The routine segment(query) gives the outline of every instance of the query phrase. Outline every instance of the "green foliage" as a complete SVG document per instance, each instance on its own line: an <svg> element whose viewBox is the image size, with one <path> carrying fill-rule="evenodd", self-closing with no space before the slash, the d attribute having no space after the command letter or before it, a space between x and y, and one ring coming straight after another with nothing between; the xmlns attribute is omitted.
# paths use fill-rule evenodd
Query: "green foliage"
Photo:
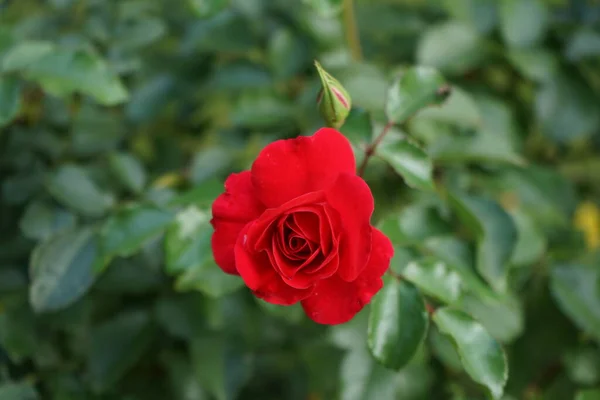
<svg viewBox="0 0 600 400"><path fill-rule="evenodd" d="M347 40L352 37L344 0L15 0L0 3L0 400L71 399L159 400L168 399L337 399L348 400L437 399L599 399L600 361L600 7L594 2L554 0L354 0L362 60L352 59ZM210 208L229 173L247 170L262 147L273 140L311 133L326 124L316 104L321 82L314 60L328 72L327 81L343 87L353 108L339 129L352 143L357 159L377 201L373 222L393 240L395 255L382 289L365 309L349 323L332 327L318 326L306 318L300 305L285 307L256 300L238 277L222 273L212 258Z"/></svg>

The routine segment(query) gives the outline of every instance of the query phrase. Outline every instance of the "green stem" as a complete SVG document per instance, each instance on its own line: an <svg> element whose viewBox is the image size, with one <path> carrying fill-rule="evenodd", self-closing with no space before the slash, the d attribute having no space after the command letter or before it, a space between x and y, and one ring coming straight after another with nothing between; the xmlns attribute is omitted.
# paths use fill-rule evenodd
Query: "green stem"
<svg viewBox="0 0 600 400"><path fill-rule="evenodd" d="M362 61L362 53L359 34L356 22L355 14L354 9L354 0L344 0L343 7L343 16L346 39L352 55L353 61Z"/></svg>

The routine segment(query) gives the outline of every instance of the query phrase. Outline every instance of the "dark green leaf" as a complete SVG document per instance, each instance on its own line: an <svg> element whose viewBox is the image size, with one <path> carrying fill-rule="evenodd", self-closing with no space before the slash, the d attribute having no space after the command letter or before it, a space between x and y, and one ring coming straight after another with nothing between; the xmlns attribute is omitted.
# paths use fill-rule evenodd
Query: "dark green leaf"
<svg viewBox="0 0 600 400"><path fill-rule="evenodd" d="M90 347L88 355L87 365L93 388L98 392L104 392L111 389L139 359L149 346L153 336L153 330L149 314L143 311L128 311L120 314L110 320L95 328L90 339Z"/></svg>
<svg viewBox="0 0 600 400"><path fill-rule="evenodd" d="M8 383L0 384L0 400L37 400L40 398L37 392L34 387L32 383L21 382L23 383Z"/></svg>
<svg viewBox="0 0 600 400"><path fill-rule="evenodd" d="M545 252L547 247L546 238L541 230L531 216L520 209L514 209L510 214L515 224L517 232L517 241L511 259L511 264L519 266L531 264L538 260Z"/></svg>
<svg viewBox="0 0 600 400"><path fill-rule="evenodd" d="M389 163L396 172L404 178L407 185L422 190L433 191L435 187L433 180L433 166L431 161L425 152L415 145L405 139L389 145L383 146L377 150L377 154L383 159Z"/></svg>
<svg viewBox="0 0 600 400"><path fill-rule="evenodd" d="M598 283L600 280L600 274L597 267L588 267L576 264L561 264L554 267L551 274L551 290L559 305L563 312L573 320L577 325L595 338L600 341L600 292Z"/></svg>
<svg viewBox="0 0 600 400"><path fill-rule="evenodd" d="M390 88L387 95L386 112L388 120L394 123L399 124L404 122L421 109L428 106L441 104L450 94L450 90L443 77L435 69L427 67L415 67L409 69L403 73L399 80L394 83Z"/></svg>
<svg viewBox="0 0 600 400"><path fill-rule="evenodd" d="M485 328L465 313L449 308L440 308L433 314L433 321L441 332L452 339L460 356L462 364L465 370L473 380L486 387L492 397L499 400L502 396L508 375L508 368L505 354L500 345L486 332Z"/></svg>
<svg viewBox="0 0 600 400"><path fill-rule="evenodd" d="M0 77L0 127L9 124L17 115L21 107L21 86L19 81L13 77Z"/></svg>
<svg viewBox="0 0 600 400"><path fill-rule="evenodd" d="M112 153L109 157L109 164L114 174L121 182L124 185L130 190L135 193L140 193L144 187L146 182L146 173L142 164L135 156L127 153Z"/></svg>
<svg viewBox="0 0 600 400"><path fill-rule="evenodd" d="M32 255L30 262L30 272L32 281L29 294L32 307L38 312L45 312L59 310L73 303L86 293L95 280L95 273L102 265L102 259L99 253L95 232L90 227L68 231L51 236L48 240L38 245Z"/></svg>
<svg viewBox="0 0 600 400"><path fill-rule="evenodd" d="M164 231L172 220L173 216L170 212L150 206L138 205L132 205L120 210L109 218L103 226L100 233L102 253L104 257L109 258L116 256L126 257L134 254L141 249L144 244L157 237Z"/></svg>
<svg viewBox="0 0 600 400"><path fill-rule="evenodd" d="M45 239L60 231L74 227L76 223L76 217L71 213L42 201L33 201L28 206L19 223L19 226L24 236L34 240L40 240Z"/></svg>
<svg viewBox="0 0 600 400"><path fill-rule="evenodd" d="M199 17L207 17L213 15L227 7L229 0L187 0L191 8L195 14Z"/></svg>
<svg viewBox="0 0 600 400"><path fill-rule="evenodd" d="M374 357L381 363L389 368L398 370L409 362L421 344L426 334L429 320L425 305L420 293L413 285L403 280L399 281L387 275L384 279L384 287L376 296L372 304L369 320L368 337L368 345Z"/></svg>
<svg viewBox="0 0 600 400"><path fill-rule="evenodd" d="M499 291L505 291L507 286L507 266L517 241L517 233L514 223L509 215L496 203L486 198L470 196L462 194L451 194L450 202L463 222L473 231L478 240L477 259L477 269L492 287Z"/></svg>
<svg viewBox="0 0 600 400"><path fill-rule="evenodd" d="M48 180L46 185L49 192L58 202L86 216L93 217L97 217L103 215L108 209L112 207L114 200L112 196L101 191L82 168L78 166L70 164L65 164L52 173Z"/></svg>
<svg viewBox="0 0 600 400"><path fill-rule="evenodd" d="M459 299L462 289L462 284L460 275L455 271L448 267L444 262L433 259L423 259L421 260L413 261L408 264L403 271L403 276L414 284L427 294L449 304L455 303Z"/></svg>
<svg viewBox="0 0 600 400"><path fill-rule="evenodd" d="M370 115L366 110L359 108L353 108L342 126L340 130L351 142L355 146L360 147L361 145L365 145L371 142L373 134L373 126Z"/></svg>
<svg viewBox="0 0 600 400"><path fill-rule="evenodd" d="M237 349L234 343L228 342L225 338L206 335L200 337L193 341L191 350L194 368L196 376L206 390L210 392L217 400L232 400L236 398L239 391L249 378L251 369L252 360L249 356L242 353Z"/></svg>

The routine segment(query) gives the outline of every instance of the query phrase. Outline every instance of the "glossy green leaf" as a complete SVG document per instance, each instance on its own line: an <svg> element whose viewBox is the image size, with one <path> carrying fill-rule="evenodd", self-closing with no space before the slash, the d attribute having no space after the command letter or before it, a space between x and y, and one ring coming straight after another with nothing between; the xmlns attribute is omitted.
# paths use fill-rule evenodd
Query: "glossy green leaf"
<svg viewBox="0 0 600 400"><path fill-rule="evenodd" d="M415 67L407 70L402 75L390 88L388 92L386 106L386 113L388 120L394 123L399 124L404 122L421 109L433 105L439 105L449 96L450 90L442 75L433 68L425 67Z"/></svg>
<svg viewBox="0 0 600 400"><path fill-rule="evenodd" d="M144 244L157 237L165 231L168 225L172 221L173 215L168 211L163 210L151 206L137 205L132 205L120 210L109 218L104 224L100 232L102 253L108 259L115 256L127 257L132 255L141 249Z"/></svg>
<svg viewBox="0 0 600 400"><path fill-rule="evenodd" d="M500 296L483 296L475 290L471 292L463 295L457 307L466 312L474 318L497 340L503 343L507 343L511 342L520 336L525 329L524 312L523 308L518 298L513 295L507 294Z"/></svg>
<svg viewBox="0 0 600 400"><path fill-rule="evenodd" d="M134 193L140 193L144 187L147 179L145 170L140 161L133 155L126 153L112 153L109 157L109 164L116 177L120 180L122 184Z"/></svg>
<svg viewBox="0 0 600 400"><path fill-rule="evenodd" d="M19 383L4 383L0 384L0 400L36 400L40 399L40 398L32 383L23 382Z"/></svg>
<svg viewBox="0 0 600 400"><path fill-rule="evenodd" d="M19 226L24 236L34 240L42 240L47 238L60 231L74 227L76 222L76 217L71 213L42 201L33 201L28 206L19 223Z"/></svg>
<svg viewBox="0 0 600 400"><path fill-rule="evenodd" d="M597 267L588 267L577 264L562 264L553 266L551 276L551 287L552 293L563 312L573 320L575 324L598 340L600 341L600 292L598 284L600 280L600 273Z"/></svg>
<svg viewBox="0 0 600 400"><path fill-rule="evenodd" d="M45 56L54 50L55 46L51 42L45 41L22 41L22 42L11 48L5 55L2 62L2 68L5 72L19 70L23 69L36 62L37 62Z"/></svg>
<svg viewBox="0 0 600 400"><path fill-rule="evenodd" d="M428 295L437 298L445 303L451 304L456 302L460 297L462 289L462 284L460 275L455 271L448 267L444 262L434 259L421 259L409 263L403 271L403 276L414 284Z"/></svg>
<svg viewBox="0 0 600 400"><path fill-rule="evenodd" d="M500 28L505 41L512 47L529 47L537 43L542 40L546 31L549 17L546 8L546 4L541 0L501 0L499 9L500 13Z"/></svg>
<svg viewBox="0 0 600 400"><path fill-rule="evenodd" d="M433 320L440 331L451 338L460 356L462 364L465 370L474 381L484 386L492 397L496 399L501 399L508 376L508 369L506 357L502 348L486 331L484 327L463 312L450 308L440 308L434 313Z"/></svg>
<svg viewBox="0 0 600 400"><path fill-rule="evenodd" d="M66 307L75 302L85 294L94 282L96 277L95 273L102 265L102 259L99 253L95 232L90 227L62 232L55 235L38 245L31 257L30 264L30 273L32 281L29 292L30 303L35 311L40 312L55 311Z"/></svg>
<svg viewBox="0 0 600 400"><path fill-rule="evenodd" d="M377 294L372 303L368 331L368 345L371 352L378 361L389 368L398 370L411 360L422 342L426 334L429 320L425 305L420 293L412 284L387 276L384 280L384 288Z"/></svg>
<svg viewBox="0 0 600 400"><path fill-rule="evenodd" d="M404 178L407 185L420 190L432 191L436 188L433 179L433 165L431 160L423 150L405 139L392 144L385 145L377 150L377 155L390 164L395 171Z"/></svg>
<svg viewBox="0 0 600 400"><path fill-rule="evenodd" d="M490 285L499 291L505 291L507 283L507 266L517 241L517 233L514 223L509 215L495 202L486 198L453 193L450 197L450 203L461 219L475 234L478 242L477 255L477 269Z"/></svg>
<svg viewBox="0 0 600 400"><path fill-rule="evenodd" d="M19 81L13 77L0 77L0 127L9 124L17 115L21 107L21 86Z"/></svg>
<svg viewBox="0 0 600 400"><path fill-rule="evenodd" d="M98 392L105 392L111 390L124 375L133 367L148 348L153 338L153 330L150 315L144 311L126 311L101 324L96 326L90 339L90 348L87 357L87 367L93 389Z"/></svg>
<svg viewBox="0 0 600 400"><path fill-rule="evenodd" d="M96 217L103 215L107 210L113 206L114 200L112 196L100 190L95 183L81 167L71 164L64 164L51 174L46 184L49 193L59 202L64 205L85 216Z"/></svg>

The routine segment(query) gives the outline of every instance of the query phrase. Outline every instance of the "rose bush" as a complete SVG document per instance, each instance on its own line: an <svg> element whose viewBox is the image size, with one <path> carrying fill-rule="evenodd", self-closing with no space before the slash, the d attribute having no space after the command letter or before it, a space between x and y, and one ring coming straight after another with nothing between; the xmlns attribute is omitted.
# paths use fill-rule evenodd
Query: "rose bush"
<svg viewBox="0 0 600 400"><path fill-rule="evenodd" d="M256 296L268 302L281 305L291 305L300 301L307 315L318 324L338 324L348 321L367 304L382 286L381 277L388 269L393 250L390 240L372 225L370 221L374 206L373 196L365 181L357 175L353 151L347 139L334 129L322 128L312 136L277 141L264 148L252 165L251 170L231 175L225 183L225 192L216 199L212 207L214 231L212 245L215 260L225 273L239 275Z"/></svg>

